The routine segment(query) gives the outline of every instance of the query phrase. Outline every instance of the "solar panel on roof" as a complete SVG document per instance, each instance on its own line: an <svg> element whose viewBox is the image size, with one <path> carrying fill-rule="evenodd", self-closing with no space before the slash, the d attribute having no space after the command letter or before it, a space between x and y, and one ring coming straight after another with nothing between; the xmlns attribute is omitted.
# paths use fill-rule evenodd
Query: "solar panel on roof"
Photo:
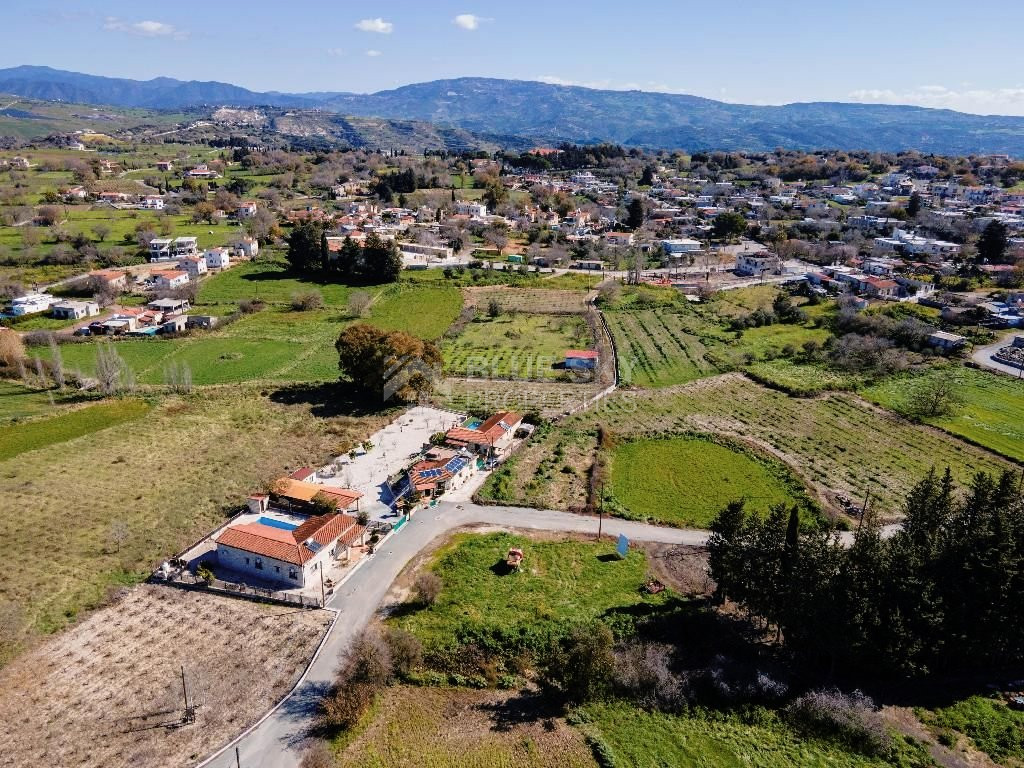
<svg viewBox="0 0 1024 768"><path fill-rule="evenodd" d="M304 544L309 550L315 554L322 548L322 545L314 539L310 538L312 539L307 540Z"/></svg>

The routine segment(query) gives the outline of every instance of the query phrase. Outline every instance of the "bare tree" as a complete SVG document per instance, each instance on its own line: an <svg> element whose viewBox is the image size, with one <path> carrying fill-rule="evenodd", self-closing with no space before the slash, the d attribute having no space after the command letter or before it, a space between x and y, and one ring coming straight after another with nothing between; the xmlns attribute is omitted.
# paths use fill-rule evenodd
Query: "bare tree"
<svg viewBox="0 0 1024 768"><path fill-rule="evenodd" d="M100 242L103 242L110 233L112 229L107 224L100 222L93 227L92 230Z"/></svg>
<svg viewBox="0 0 1024 768"><path fill-rule="evenodd" d="M108 531L108 538L110 542L115 548L115 552L120 552L122 546L127 542L130 537L130 531L126 523L122 520L116 520L112 522Z"/></svg>
<svg viewBox="0 0 1024 768"><path fill-rule="evenodd" d="M50 334L49 341L49 345L51 353L51 372L54 380L58 387L63 390L66 384L66 380L61 351L53 334Z"/></svg>
<svg viewBox="0 0 1024 768"><path fill-rule="evenodd" d="M100 390L104 395L111 395L124 391L130 391L134 389L134 374L111 344L102 344L97 348L96 364L95 368Z"/></svg>
<svg viewBox="0 0 1024 768"><path fill-rule="evenodd" d="M368 312L372 303L372 298L369 293L362 291L355 291L349 295L348 304L348 314L352 317L364 317Z"/></svg>

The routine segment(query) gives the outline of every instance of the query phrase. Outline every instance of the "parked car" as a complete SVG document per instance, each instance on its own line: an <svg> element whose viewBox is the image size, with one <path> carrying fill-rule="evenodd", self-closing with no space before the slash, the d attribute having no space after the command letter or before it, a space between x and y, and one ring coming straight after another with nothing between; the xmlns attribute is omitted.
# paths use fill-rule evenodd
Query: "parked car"
<svg viewBox="0 0 1024 768"><path fill-rule="evenodd" d="M90 327L86 326L85 327L81 327L75 330L73 333L74 336L87 337L93 335Z"/></svg>

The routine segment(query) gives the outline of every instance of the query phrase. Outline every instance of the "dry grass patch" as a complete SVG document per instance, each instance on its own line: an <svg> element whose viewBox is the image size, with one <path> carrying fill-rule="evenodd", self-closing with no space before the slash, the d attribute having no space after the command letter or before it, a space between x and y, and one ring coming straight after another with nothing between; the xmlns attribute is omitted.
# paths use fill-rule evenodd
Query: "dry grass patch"
<svg viewBox="0 0 1024 768"><path fill-rule="evenodd" d="M395 687L387 690L378 702L372 722L339 756L338 764L355 768L386 766L390 768L534 768L588 768L596 765L582 735L559 718L544 718L531 713L529 702L519 701L519 694L497 691Z"/></svg>
<svg viewBox="0 0 1024 768"><path fill-rule="evenodd" d="M5 765L72 766L106 768L141 768L145 766L183 766L195 762L255 721L289 690L304 669L332 618L328 612L268 606L242 600L145 584L127 591L114 603L57 638L51 639L0 672L0 752ZM180 671L182 664L197 711L195 725L168 727L183 715Z"/></svg>
<svg viewBox="0 0 1024 768"><path fill-rule="evenodd" d="M589 293L576 290L564 290L541 288L522 288L502 286L463 287L463 304L467 307L473 307L486 311L491 300L497 301L503 311L514 311L539 314L581 314L586 312Z"/></svg>

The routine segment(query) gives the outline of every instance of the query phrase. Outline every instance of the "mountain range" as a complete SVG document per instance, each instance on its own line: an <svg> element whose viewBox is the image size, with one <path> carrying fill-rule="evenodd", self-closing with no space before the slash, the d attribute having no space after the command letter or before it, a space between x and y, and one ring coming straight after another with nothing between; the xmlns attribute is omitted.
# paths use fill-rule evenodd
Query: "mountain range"
<svg viewBox="0 0 1024 768"><path fill-rule="evenodd" d="M1024 154L1024 118L979 115L909 106L823 102L765 106L733 104L687 95L631 91L611 91L527 81L480 78L461 78L420 83L368 94L337 92L295 93L257 92L226 83L158 78L146 81L103 77L33 66L0 69L0 92L28 98L131 108L170 109L219 105L319 109L349 116L424 121L443 127L492 136L516 137L536 144L613 142L644 148L697 150L706 149L763 151L781 147L806 150L831 148L895 151L909 149L946 154Z"/></svg>

